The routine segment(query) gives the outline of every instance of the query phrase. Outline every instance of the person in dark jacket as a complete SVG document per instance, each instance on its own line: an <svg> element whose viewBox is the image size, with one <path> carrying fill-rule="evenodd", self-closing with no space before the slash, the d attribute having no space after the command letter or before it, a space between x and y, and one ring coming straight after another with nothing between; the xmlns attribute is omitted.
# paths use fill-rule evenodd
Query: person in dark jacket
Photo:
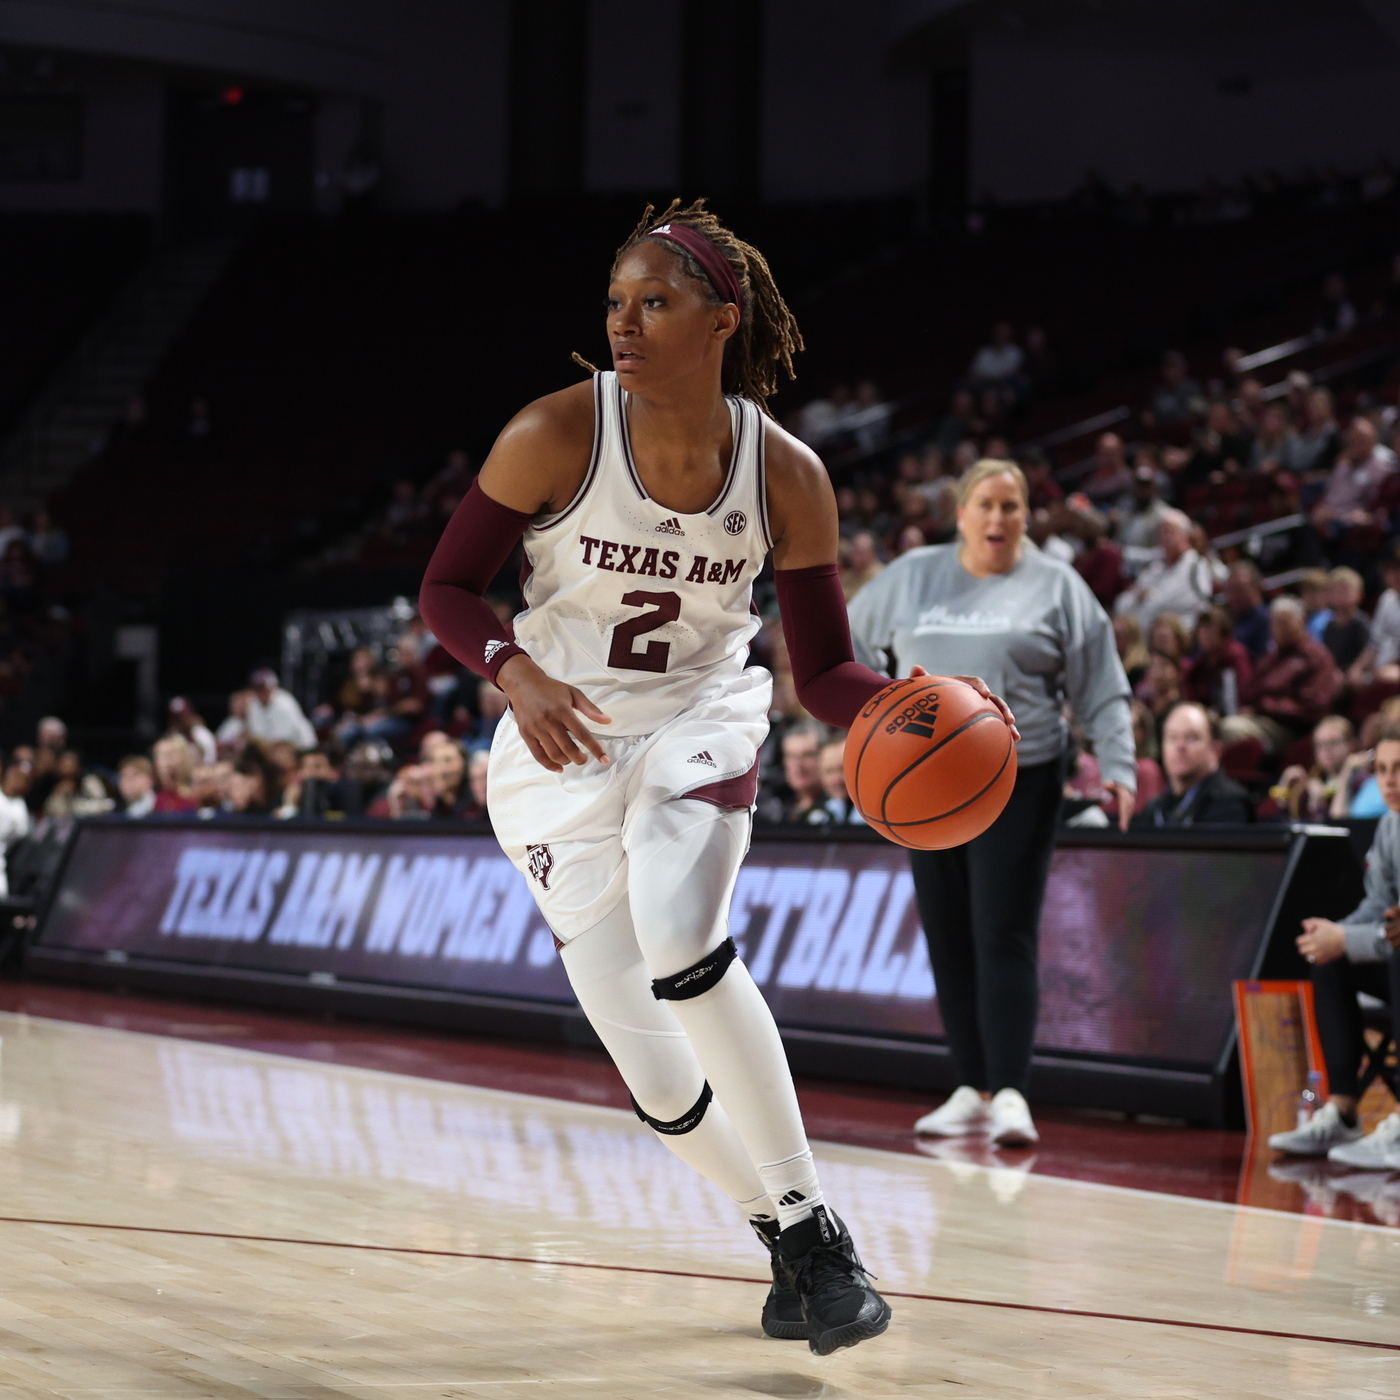
<svg viewBox="0 0 1400 1400"><path fill-rule="evenodd" d="M1194 701L1180 701L1167 713L1162 730L1162 765L1169 783L1166 789L1133 818L1132 829L1174 828L1212 824L1247 823L1253 820L1253 808L1246 790L1219 770L1221 750L1218 722L1213 713Z"/></svg>

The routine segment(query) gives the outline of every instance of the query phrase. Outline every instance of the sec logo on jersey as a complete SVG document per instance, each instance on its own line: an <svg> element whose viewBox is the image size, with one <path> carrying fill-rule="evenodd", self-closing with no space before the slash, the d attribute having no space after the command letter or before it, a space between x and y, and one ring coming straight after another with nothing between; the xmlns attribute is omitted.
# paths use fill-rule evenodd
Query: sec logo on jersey
<svg viewBox="0 0 1400 1400"><path fill-rule="evenodd" d="M725 518L724 527L727 533L732 536L737 536L746 528L747 518L744 512L736 510L729 513Z"/></svg>

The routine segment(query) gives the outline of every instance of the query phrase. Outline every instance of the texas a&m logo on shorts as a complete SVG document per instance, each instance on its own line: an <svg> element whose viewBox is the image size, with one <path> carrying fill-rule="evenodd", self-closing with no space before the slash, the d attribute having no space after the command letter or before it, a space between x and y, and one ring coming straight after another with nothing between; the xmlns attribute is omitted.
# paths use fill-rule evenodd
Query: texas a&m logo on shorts
<svg viewBox="0 0 1400 1400"><path fill-rule="evenodd" d="M527 846L528 870L530 876L538 882L543 889L548 889L548 879L554 867L554 858L547 844Z"/></svg>

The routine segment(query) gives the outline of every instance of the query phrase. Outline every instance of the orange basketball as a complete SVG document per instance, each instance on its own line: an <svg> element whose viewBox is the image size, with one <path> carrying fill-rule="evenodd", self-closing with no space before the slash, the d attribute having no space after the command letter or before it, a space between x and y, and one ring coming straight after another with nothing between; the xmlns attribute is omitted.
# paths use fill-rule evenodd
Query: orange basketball
<svg viewBox="0 0 1400 1400"><path fill-rule="evenodd" d="M916 849L946 849L966 843L986 831L1003 811L1014 785L1018 764L1011 730L996 707L965 683L937 675L895 681L868 702L851 726L845 749L844 769L849 796L870 825L891 841Z"/></svg>

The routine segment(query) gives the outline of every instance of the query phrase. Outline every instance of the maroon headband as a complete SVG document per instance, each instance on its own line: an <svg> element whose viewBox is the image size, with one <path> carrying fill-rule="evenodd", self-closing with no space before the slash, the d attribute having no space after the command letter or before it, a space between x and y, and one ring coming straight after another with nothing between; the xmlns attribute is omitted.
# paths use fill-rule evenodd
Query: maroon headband
<svg viewBox="0 0 1400 1400"><path fill-rule="evenodd" d="M667 223L649 231L646 236L669 240L688 251L699 264L723 302L735 304L742 316L743 302L740 282L730 263L711 240L702 234L684 225Z"/></svg>

